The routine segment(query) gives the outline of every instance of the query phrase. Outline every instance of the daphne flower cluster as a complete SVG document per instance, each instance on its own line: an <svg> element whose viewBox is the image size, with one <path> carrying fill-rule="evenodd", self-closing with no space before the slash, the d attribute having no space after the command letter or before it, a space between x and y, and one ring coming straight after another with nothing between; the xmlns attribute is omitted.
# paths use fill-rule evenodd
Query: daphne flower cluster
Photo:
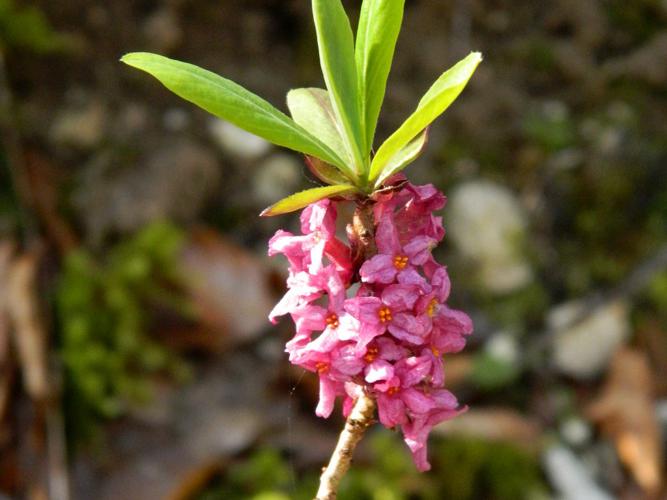
<svg viewBox="0 0 667 500"><path fill-rule="evenodd" d="M450 291L450 282L446 268L435 261L430 251L445 237L441 218L432 214L445 206L445 197L432 185L416 186L403 181L400 187L376 197L372 205L377 253L363 263L353 263L350 247L336 236L337 203L325 199L309 206L301 214L301 236L279 230L269 242L269 255L284 254L289 262L288 291L269 316L274 323L280 315L290 314L295 324L297 334L287 343L286 350L292 363L320 375L320 398L315 414L325 418L331 414L337 396L342 396L344 415L348 414L361 391L365 391L377 400L379 421L388 428L400 427L418 468L423 471L430 468L426 454L426 440L433 426L462 412L454 395L444 388L443 354L461 351L473 327L467 314L449 308L446 304Z"/></svg>

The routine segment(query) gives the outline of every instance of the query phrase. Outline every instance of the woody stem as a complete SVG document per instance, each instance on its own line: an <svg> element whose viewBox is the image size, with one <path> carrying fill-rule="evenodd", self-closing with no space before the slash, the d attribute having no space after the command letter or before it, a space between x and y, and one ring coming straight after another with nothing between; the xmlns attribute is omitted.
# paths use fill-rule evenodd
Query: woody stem
<svg viewBox="0 0 667 500"><path fill-rule="evenodd" d="M363 262L371 258L377 253L377 249L375 239L375 229L373 209L373 204L367 201L363 201L358 203L353 216L352 224L349 226L348 231L351 242L353 261L357 270Z"/></svg>
<svg viewBox="0 0 667 500"><path fill-rule="evenodd" d="M367 428L373 424L376 406L375 400L364 392L357 400L352 411L348 417L335 449L327 466L323 471L320 480L320 485L315 500L335 500L340 482L350 467L353 453Z"/></svg>
<svg viewBox="0 0 667 500"><path fill-rule="evenodd" d="M320 485L315 500L331 500L336 499L340 482L350 467L353 453L367 428L371 426L375 417L376 403L372 396L362 390L361 396L357 399L341 433L337 444L328 464L324 469L320 478ZM355 267L357 271L363 262L371 258L377 251L375 240L375 228L372 204L367 202L359 202L355 210L352 223L348 229L352 245L352 250Z"/></svg>

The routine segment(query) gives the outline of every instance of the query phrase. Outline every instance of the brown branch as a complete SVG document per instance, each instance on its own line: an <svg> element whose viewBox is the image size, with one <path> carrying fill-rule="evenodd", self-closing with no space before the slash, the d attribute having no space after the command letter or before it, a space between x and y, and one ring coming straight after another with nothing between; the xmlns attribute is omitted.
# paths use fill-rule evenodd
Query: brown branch
<svg viewBox="0 0 667 500"><path fill-rule="evenodd" d="M32 211L30 192L23 166L23 150L21 140L15 120L16 114L5 61L5 56L0 49L0 146L4 151L9 171L13 191L17 200L18 215L20 226L23 232L25 243L29 242L38 234L36 220Z"/></svg>
<svg viewBox="0 0 667 500"><path fill-rule="evenodd" d="M320 485L315 500L332 500L336 499L339 485L350 466L354 450L368 427L373 423L376 406L375 400L364 392L357 400L352 411L349 416L328 465L324 470L320 478Z"/></svg>
<svg viewBox="0 0 667 500"><path fill-rule="evenodd" d="M375 230L374 223L373 206L370 201L364 201L358 203L353 216L352 224L348 225L347 230L351 245L353 263L357 270L365 260L367 260L377 253L375 238Z"/></svg>
<svg viewBox="0 0 667 500"><path fill-rule="evenodd" d="M367 428L373 424L375 415L376 403L372 397L363 390L362 395L357 399L341 433L338 442L327 467L323 470L320 480L320 485L315 500L332 500L336 498L340 482L349 469L354 451ZM357 203L352 222L347 229L351 243L354 266L357 272L362 263L377 253L375 238L375 228L372 202L368 199Z"/></svg>

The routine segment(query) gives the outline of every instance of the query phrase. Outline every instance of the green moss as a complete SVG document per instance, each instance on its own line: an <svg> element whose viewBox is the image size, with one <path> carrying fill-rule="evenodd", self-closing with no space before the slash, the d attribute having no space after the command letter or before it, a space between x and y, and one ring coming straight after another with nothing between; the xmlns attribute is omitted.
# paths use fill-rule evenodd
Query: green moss
<svg viewBox="0 0 667 500"><path fill-rule="evenodd" d="M655 277L650 284L647 291L648 297L649 299L658 311L662 311L667 317L667 273L662 272Z"/></svg>
<svg viewBox="0 0 667 500"><path fill-rule="evenodd" d="M533 70L539 72L551 72L555 70L557 63L553 48L553 41L543 38L536 37L526 40L526 43L516 55L520 58L522 63L526 65Z"/></svg>
<svg viewBox="0 0 667 500"><path fill-rule="evenodd" d="M442 500L465 500L479 498L503 500L520 500L532 492L544 489L535 457L511 445L486 442L481 440L431 438L429 445L433 470L427 473L420 473L416 470L405 445L397 434L382 429L366 437L366 443L370 448L370 463L356 462L342 481L338 496L339 500ZM201 500L279 499L310 500L317 488L319 472L311 470L292 481L292 465L273 449L260 449L246 459L228 467L225 474L216 478L196 499Z"/></svg>
<svg viewBox="0 0 667 500"><path fill-rule="evenodd" d="M574 132L575 128L569 116L566 112L560 113L549 113L542 111L534 111L527 114L523 121L523 131L527 140L536 144L548 152L554 152L571 146L575 141L576 137Z"/></svg>
<svg viewBox="0 0 667 500"><path fill-rule="evenodd" d="M17 6L13 0L0 0L0 47L5 47L24 49L39 53L49 53L64 50L67 46L66 38L53 30L43 13L37 8L33 6Z"/></svg>
<svg viewBox="0 0 667 500"><path fill-rule="evenodd" d="M83 249L66 256L63 272L57 288L57 309L60 325L60 351L66 374L66 398L71 430L74 438L89 436L99 418L112 418L123 414L129 402L144 402L150 399L150 376L162 372L181 377L185 369L181 362L148 334L150 323L150 304L163 303L166 297L170 306L181 304L181 311L188 311L187 304L172 290L177 289L180 281L176 260L183 238L179 230L167 224L154 224L147 227L131 239L112 248L103 262L99 262Z"/></svg>
<svg viewBox="0 0 667 500"><path fill-rule="evenodd" d="M542 319L550 304L550 300L547 292L542 283L535 281L520 289L500 297L493 294L487 293L483 290L479 290L476 299L497 325L509 329L520 331L530 325L539 323Z"/></svg>
<svg viewBox="0 0 667 500"><path fill-rule="evenodd" d="M664 28L660 11L664 8L660 4L660 0L636 0L632 2L628 2L623 0L610 0L607 4L606 12L611 23L614 29L623 32L632 37L632 41L641 42L646 40L659 31Z"/></svg>
<svg viewBox="0 0 667 500"><path fill-rule="evenodd" d="M509 444L493 443L471 439L451 439L439 443L434 449L434 458L437 463L437 471L442 471L439 476L438 498L445 498L453 500L465 500L475 498L506 500L515 500L526 498L530 493L544 488L541 478L539 466L535 457Z"/></svg>
<svg viewBox="0 0 667 500"><path fill-rule="evenodd" d="M470 376L472 385L480 389L490 391L504 387L516 381L521 372L520 367L515 364L496 358L487 353L480 353L475 356L472 372Z"/></svg>

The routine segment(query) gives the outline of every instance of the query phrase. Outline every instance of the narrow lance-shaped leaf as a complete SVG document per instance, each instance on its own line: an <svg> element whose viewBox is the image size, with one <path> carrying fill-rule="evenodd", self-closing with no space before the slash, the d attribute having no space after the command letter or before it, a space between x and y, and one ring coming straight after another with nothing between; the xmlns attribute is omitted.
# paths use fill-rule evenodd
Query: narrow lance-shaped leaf
<svg viewBox="0 0 667 500"><path fill-rule="evenodd" d="M330 98L326 90L317 88L301 88L289 91L287 95L287 104L294 121L315 136L321 141L328 146L342 158L350 161L347 152Z"/></svg>
<svg viewBox="0 0 667 500"><path fill-rule="evenodd" d="M461 92L474 72L482 58L480 53L474 52L446 72L438 79L421 100L415 112L382 144L372 162L370 172L370 180L374 180L379 177L390 159L400 150L404 147L441 114L445 111Z"/></svg>
<svg viewBox="0 0 667 500"><path fill-rule="evenodd" d="M417 159L425 149L428 141L428 127L416 138L390 158L375 184L375 188L379 188L383 182L406 167Z"/></svg>
<svg viewBox="0 0 667 500"><path fill-rule="evenodd" d="M405 0L364 0L362 4L356 40L355 55L360 96L362 104L361 114L366 141L365 155L369 155L372 148L377 123L386 90L387 81L403 16Z"/></svg>
<svg viewBox="0 0 667 500"><path fill-rule="evenodd" d="M121 61L131 66L149 73L175 94L193 103L207 111L275 144L320 158L350 173L349 167L337 154L285 114L279 111L266 101L233 82L216 74L191 64L148 53L132 53L124 56Z"/></svg>
<svg viewBox="0 0 667 500"><path fill-rule="evenodd" d="M305 155L306 165L313 175L323 182L330 185L339 184L345 184L350 181L335 167L317 158Z"/></svg>
<svg viewBox="0 0 667 500"><path fill-rule="evenodd" d="M273 216L287 213L295 211L305 207L310 204L325 198L350 194L356 192L357 188L352 185L347 184L343 185L337 185L314 188L299 192L285 198L263 211L260 216Z"/></svg>
<svg viewBox="0 0 667 500"><path fill-rule="evenodd" d="M364 156L362 152L366 150L365 137L361 132L360 99L358 95L356 70L354 60L354 42L353 35L348 18L340 0L313 0L312 4L320 57L320 62L324 78L336 116L341 125L346 146L350 157L354 159L355 170L359 174L365 173L368 161Z"/></svg>

